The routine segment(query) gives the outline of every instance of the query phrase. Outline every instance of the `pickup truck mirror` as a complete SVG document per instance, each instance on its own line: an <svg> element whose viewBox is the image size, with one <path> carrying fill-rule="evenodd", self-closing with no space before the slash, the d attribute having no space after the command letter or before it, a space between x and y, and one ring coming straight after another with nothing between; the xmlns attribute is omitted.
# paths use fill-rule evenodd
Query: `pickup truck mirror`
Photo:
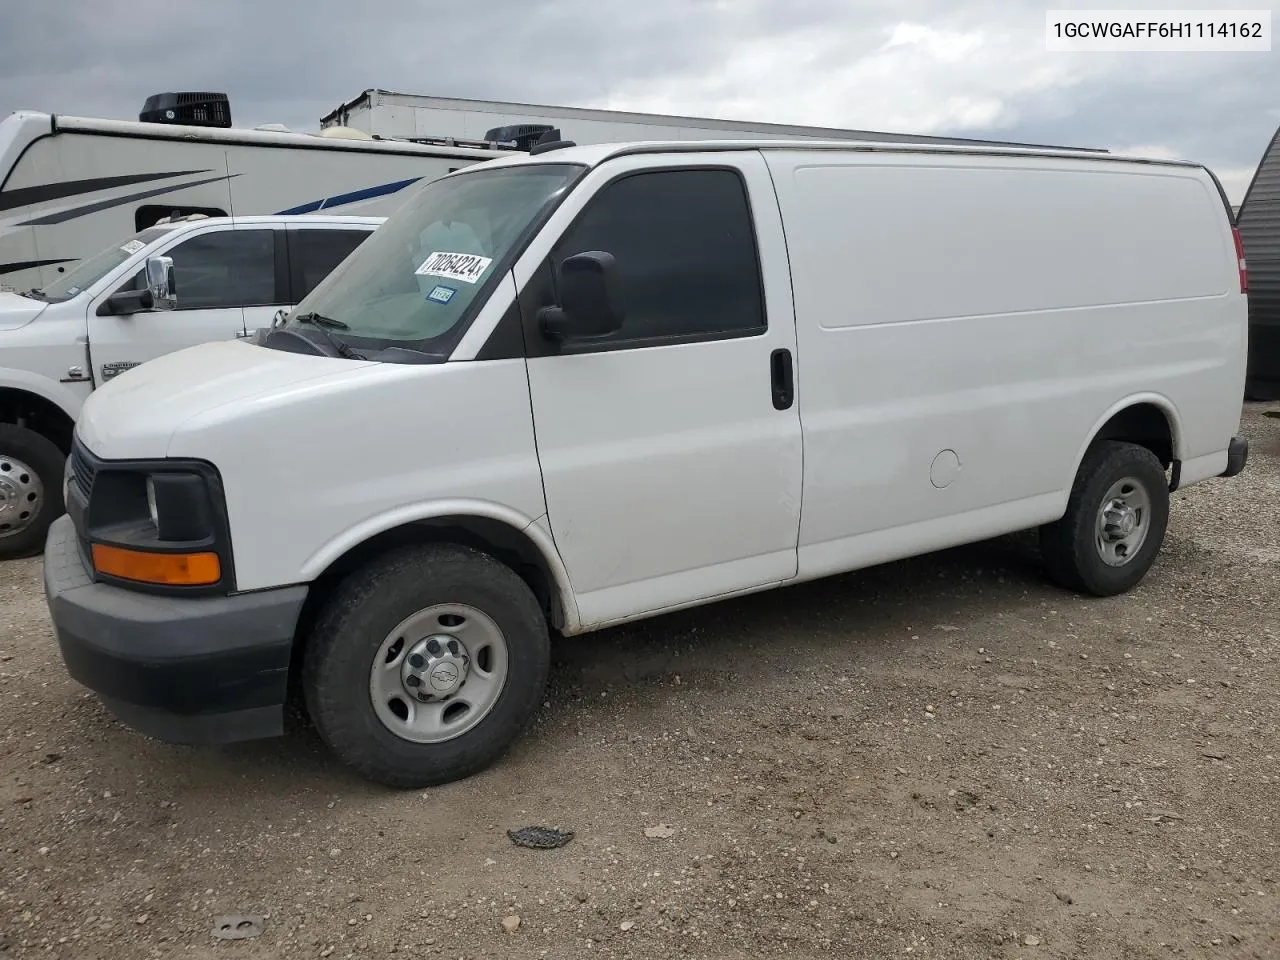
<svg viewBox="0 0 1280 960"><path fill-rule="evenodd" d="M173 276L173 263L170 257L158 256L147 259L143 273L144 289L122 290L112 294L98 311L99 315L129 316L136 313L152 310L172 310L176 305L177 300Z"/></svg>
<svg viewBox="0 0 1280 960"><path fill-rule="evenodd" d="M152 309L165 310L172 310L176 305L177 300L173 261L169 256L153 256L146 260L144 273L147 292L150 296Z"/></svg>
<svg viewBox="0 0 1280 960"><path fill-rule="evenodd" d="M146 290L126 290L113 293L98 311L98 315L119 316L127 316L152 309L152 301L150 293Z"/></svg>
<svg viewBox="0 0 1280 960"><path fill-rule="evenodd" d="M559 305L546 307L538 312L538 320L545 335L557 340L601 337L618 331L626 314L614 256L605 251L589 251L574 255L563 261L558 272Z"/></svg>

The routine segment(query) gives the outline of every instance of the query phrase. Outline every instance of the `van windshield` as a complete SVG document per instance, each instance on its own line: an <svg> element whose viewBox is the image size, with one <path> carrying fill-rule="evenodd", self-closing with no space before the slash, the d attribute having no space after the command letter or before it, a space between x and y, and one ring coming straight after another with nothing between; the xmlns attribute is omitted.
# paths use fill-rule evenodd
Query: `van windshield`
<svg viewBox="0 0 1280 960"><path fill-rule="evenodd" d="M377 351L397 347L433 354L447 354L464 332L465 326L504 267L505 257L514 253L585 168L577 164L551 163L475 170L429 182L392 215L293 309L283 324L286 329L314 340L308 323L323 325L325 336L341 340L375 360Z"/></svg>
<svg viewBox="0 0 1280 960"><path fill-rule="evenodd" d="M114 244L92 257L80 261L74 268L45 287L33 292L48 302L61 302L71 299L92 286L109 273L166 233L173 227L150 227L121 242Z"/></svg>

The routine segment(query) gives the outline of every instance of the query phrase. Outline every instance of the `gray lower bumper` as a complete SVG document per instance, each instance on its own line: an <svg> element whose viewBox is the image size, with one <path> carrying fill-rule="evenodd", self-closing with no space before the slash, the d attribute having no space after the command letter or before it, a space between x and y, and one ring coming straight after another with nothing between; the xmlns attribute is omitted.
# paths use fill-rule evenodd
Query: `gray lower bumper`
<svg viewBox="0 0 1280 960"><path fill-rule="evenodd" d="M309 588L300 586L222 597L189 598L157 596L94 582L84 563L69 516L54 522L46 541L43 585L61 654L71 677L95 692L122 721L144 733L171 742L212 744L277 735L283 731L283 712L296 623Z"/></svg>

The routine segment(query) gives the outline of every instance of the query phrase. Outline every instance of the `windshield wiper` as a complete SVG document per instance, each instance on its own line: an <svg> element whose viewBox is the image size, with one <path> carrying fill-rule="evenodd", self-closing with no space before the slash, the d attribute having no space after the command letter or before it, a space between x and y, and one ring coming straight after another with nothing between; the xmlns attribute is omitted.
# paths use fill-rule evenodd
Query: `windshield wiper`
<svg viewBox="0 0 1280 960"><path fill-rule="evenodd" d="M376 354L375 358L380 362L407 363L413 364L442 363L449 359L443 354L434 354L412 348L397 346L392 346L383 349Z"/></svg>
<svg viewBox="0 0 1280 960"><path fill-rule="evenodd" d="M317 327L319 333L330 346L341 356L348 359L367 360L365 356L354 350L351 346L328 332L326 328L345 330L349 329L349 325L342 321L313 312L307 312L295 318L299 324L309 324Z"/></svg>
<svg viewBox="0 0 1280 960"><path fill-rule="evenodd" d="M20 293L20 295L28 298L40 300L45 302L49 302L49 298L45 295L41 289L34 288Z"/></svg>
<svg viewBox="0 0 1280 960"><path fill-rule="evenodd" d="M342 321L314 312L308 312L297 316L297 321L301 323L311 323L319 326L336 329L346 330L350 329L348 324Z"/></svg>

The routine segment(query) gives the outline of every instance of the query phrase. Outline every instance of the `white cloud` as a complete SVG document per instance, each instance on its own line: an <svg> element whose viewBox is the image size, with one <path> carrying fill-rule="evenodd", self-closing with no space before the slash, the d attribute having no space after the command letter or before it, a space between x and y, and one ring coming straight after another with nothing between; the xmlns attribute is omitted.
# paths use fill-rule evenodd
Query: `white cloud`
<svg viewBox="0 0 1280 960"><path fill-rule="evenodd" d="M942 30L918 23L902 22L889 29L889 38L880 49L887 50L898 47L912 47L918 52L943 62L957 62L981 48L984 42L981 31L962 32Z"/></svg>
<svg viewBox="0 0 1280 960"><path fill-rule="evenodd" d="M673 74L633 79L594 101L600 107L648 112L697 114L724 118L921 133L955 133L1006 128L1019 120L1022 100L1047 91L1065 92L1105 67L1102 59L1083 63L1045 55L1040 34L1026 29L967 28L900 20L874 30L858 27L856 9L841 23L829 23L785 34L739 40L721 64L699 64Z"/></svg>

